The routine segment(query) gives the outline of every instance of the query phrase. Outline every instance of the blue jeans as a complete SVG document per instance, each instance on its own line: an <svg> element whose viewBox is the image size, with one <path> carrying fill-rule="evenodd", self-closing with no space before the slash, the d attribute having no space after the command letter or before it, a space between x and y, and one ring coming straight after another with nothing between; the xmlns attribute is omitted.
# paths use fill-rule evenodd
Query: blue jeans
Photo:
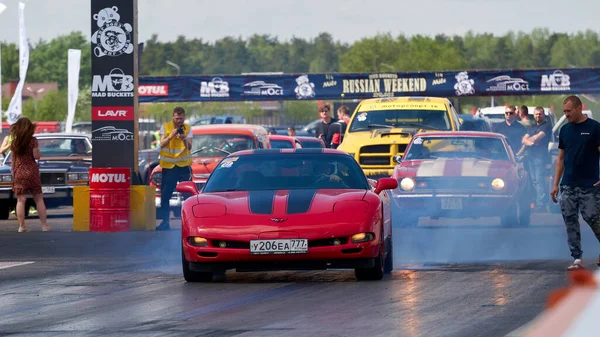
<svg viewBox="0 0 600 337"><path fill-rule="evenodd" d="M547 170L546 167L547 161L543 158L532 156L529 160L529 173L532 181L536 196L535 203L536 207L538 206L545 207L549 202L548 184L546 181Z"/></svg>
<svg viewBox="0 0 600 337"><path fill-rule="evenodd" d="M161 196L161 217L163 221L168 223L170 218L170 206L169 202L176 187L179 182L186 181L191 181L191 167L181 167L175 166L170 169L163 168L162 171Z"/></svg>

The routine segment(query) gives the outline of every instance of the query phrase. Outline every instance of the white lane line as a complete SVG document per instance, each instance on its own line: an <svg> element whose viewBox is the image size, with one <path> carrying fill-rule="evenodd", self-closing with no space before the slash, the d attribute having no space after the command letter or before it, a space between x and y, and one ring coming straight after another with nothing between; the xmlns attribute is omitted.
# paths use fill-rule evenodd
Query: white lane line
<svg viewBox="0 0 600 337"><path fill-rule="evenodd" d="M0 262L0 269L7 269L13 267L21 266L35 263L32 261L27 261L25 262Z"/></svg>

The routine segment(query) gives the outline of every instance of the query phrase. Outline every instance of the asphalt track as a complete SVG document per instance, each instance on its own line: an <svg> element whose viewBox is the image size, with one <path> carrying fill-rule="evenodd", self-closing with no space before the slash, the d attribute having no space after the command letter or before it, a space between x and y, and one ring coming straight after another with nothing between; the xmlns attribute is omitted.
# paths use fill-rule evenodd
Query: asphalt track
<svg viewBox="0 0 600 337"><path fill-rule="evenodd" d="M181 275L178 225L168 232L95 233L70 231L72 210L66 209L51 213L52 232L41 232L37 218L27 219L32 232L16 233L16 218L0 222L0 336L266 336L371 336L447 336L504 336L531 320L543 310L548 292L566 284L566 268L570 261L565 232L560 215L534 214L531 228L501 229L498 219L421 221L418 227L410 229L394 228L395 272L378 282L356 282L352 271L285 272L263 273L227 273L226 279L213 284L187 284ZM594 268L595 256L600 249L588 227L582 222L583 248L589 267Z"/></svg>

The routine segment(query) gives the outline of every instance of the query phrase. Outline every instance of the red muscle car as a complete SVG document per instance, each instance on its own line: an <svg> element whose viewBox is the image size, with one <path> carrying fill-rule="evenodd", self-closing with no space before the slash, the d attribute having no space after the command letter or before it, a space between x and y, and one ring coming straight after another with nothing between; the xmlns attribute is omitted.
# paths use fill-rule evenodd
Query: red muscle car
<svg viewBox="0 0 600 337"><path fill-rule="evenodd" d="M420 217L428 217L436 219L441 217L456 218L500 217L502 226L529 226L531 211L530 205L532 197L526 188L528 177L521 162L517 160L505 137L497 133L473 131L453 131L448 132L429 132L415 135L408 146L404 157L394 158L398 164L394 169L392 177L398 181L399 185L392 193L399 214L397 221L403 226L416 226Z"/></svg>
<svg viewBox="0 0 600 337"><path fill-rule="evenodd" d="M184 279L189 282L210 282L215 273L222 274L229 269L235 269L239 272L252 271L345 268L353 268L358 280L378 280L393 269L392 234L389 193L384 190L397 188L397 180L390 178L380 178L375 187L370 185L360 167L352 157L341 151L329 149L261 149L243 151L227 156L217 166L199 194L193 182L180 182L177 187L178 192L195 195L184 202L182 212L182 262Z"/></svg>

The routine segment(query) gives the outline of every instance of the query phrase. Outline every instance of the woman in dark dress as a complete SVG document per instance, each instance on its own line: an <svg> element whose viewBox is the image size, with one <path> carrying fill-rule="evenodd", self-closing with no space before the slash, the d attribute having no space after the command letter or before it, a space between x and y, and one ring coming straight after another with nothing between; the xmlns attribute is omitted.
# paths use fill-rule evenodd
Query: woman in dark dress
<svg viewBox="0 0 600 337"><path fill-rule="evenodd" d="M37 139L33 137L35 130L35 125L27 117L21 117L10 127L10 135L12 138L10 145L10 149L12 158L11 162L13 177L13 192L17 200L16 213L19 223L19 232L27 232L28 228L25 225L25 207L28 194L32 196L36 206L42 226L42 231L47 231L51 229L47 224L45 204L43 198L41 181L39 169L36 159L40 159L40 152L38 146Z"/></svg>

